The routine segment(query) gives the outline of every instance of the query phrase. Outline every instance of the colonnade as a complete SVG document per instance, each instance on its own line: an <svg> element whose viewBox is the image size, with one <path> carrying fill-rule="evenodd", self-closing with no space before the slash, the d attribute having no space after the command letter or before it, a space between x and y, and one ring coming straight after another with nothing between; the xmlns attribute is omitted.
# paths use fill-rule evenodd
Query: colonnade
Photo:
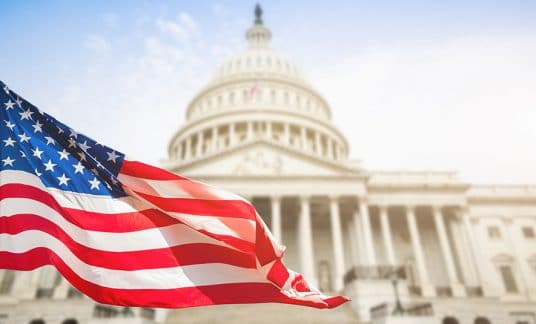
<svg viewBox="0 0 536 324"><path fill-rule="evenodd" d="M231 147L240 142L247 142L259 138L276 141L284 145L292 146L311 153L327 158L337 160L342 159L346 154L344 146L331 136L318 130L301 125L284 122L268 121L249 121L245 122L234 122L221 125L215 125L198 131L186 137L179 142L175 144L173 153L171 156L177 159L186 161L202 157L209 153L217 152L228 147Z"/></svg>
<svg viewBox="0 0 536 324"><path fill-rule="evenodd" d="M376 205L371 207L378 207L378 212L382 242L374 242L371 218L366 198L356 197L358 206L352 216L355 233L362 238L362 253L358 257L360 265L373 267L380 266L376 252L375 245L383 245L385 258L383 265L397 266L401 260L397 260L390 220L389 207L402 207L400 206ZM310 196L299 196L300 211L297 216L298 255L300 270L306 278L315 282L316 278L315 268L315 257L313 245ZM435 296L436 288L431 281L429 271L426 264L424 249L416 215L416 206L402 206L404 211L404 217L408 228L419 286L422 296ZM457 273L452 249L445 223L444 209L439 206L418 206L431 209L435 230L452 295L457 296L465 296L465 289ZM345 259L342 229L341 210L338 197L329 195L329 220L331 228L331 243L333 251L334 289L339 290L343 288L343 279L345 271L345 265L349 266L352 261ZM282 244L285 240L282 229L281 196L271 196L270 200L271 208L271 229L275 239ZM474 252L475 244L467 214L458 208L458 215L465 230L470 244L469 249ZM465 266L477 266L473 264Z"/></svg>

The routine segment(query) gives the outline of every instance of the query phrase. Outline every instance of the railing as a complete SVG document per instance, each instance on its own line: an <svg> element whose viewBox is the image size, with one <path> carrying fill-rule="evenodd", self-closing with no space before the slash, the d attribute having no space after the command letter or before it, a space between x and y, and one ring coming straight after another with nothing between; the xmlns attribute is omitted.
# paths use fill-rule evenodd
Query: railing
<svg viewBox="0 0 536 324"><path fill-rule="evenodd" d="M406 279L406 274L404 268L399 266L383 265L378 266L356 266L347 271L344 277L344 283L348 284L355 280L385 280L402 279Z"/></svg>
<svg viewBox="0 0 536 324"><path fill-rule="evenodd" d="M373 319L387 317L388 313L389 313L388 309L388 305L387 303L384 303L371 307L370 312L372 320Z"/></svg>
<svg viewBox="0 0 536 324"><path fill-rule="evenodd" d="M117 306L103 305L95 305L93 313L93 317L98 318L116 318L120 317L125 318L134 316L134 313L131 308L127 307L122 308Z"/></svg>
<svg viewBox="0 0 536 324"><path fill-rule="evenodd" d="M431 303L425 303L408 305L404 307L399 311L397 309L395 312L395 306L386 303L382 303L371 308L370 310L371 318L373 319L382 318L390 316L412 316L416 317L425 316L433 316L434 314L433 307Z"/></svg>
<svg viewBox="0 0 536 324"><path fill-rule="evenodd" d="M67 293L67 298L70 299L83 298L84 295L75 288L74 287L70 287Z"/></svg>
<svg viewBox="0 0 536 324"><path fill-rule="evenodd" d="M417 304L406 308L406 313L411 316L432 316L434 315L433 308L431 303L424 303L422 304Z"/></svg>
<svg viewBox="0 0 536 324"><path fill-rule="evenodd" d="M436 293L438 297L452 297L453 293L452 294L452 290L450 287L440 286L441 287L436 287Z"/></svg>
<svg viewBox="0 0 536 324"><path fill-rule="evenodd" d="M468 297L481 297L483 296L483 292L481 287L479 286L467 286L466 288L466 292Z"/></svg>
<svg viewBox="0 0 536 324"><path fill-rule="evenodd" d="M54 288L38 288L36 292L36 299L49 298L51 298L52 297L54 292Z"/></svg>
<svg viewBox="0 0 536 324"><path fill-rule="evenodd" d="M422 290L420 286L408 286L408 291L410 295L417 296L421 296L422 294Z"/></svg>

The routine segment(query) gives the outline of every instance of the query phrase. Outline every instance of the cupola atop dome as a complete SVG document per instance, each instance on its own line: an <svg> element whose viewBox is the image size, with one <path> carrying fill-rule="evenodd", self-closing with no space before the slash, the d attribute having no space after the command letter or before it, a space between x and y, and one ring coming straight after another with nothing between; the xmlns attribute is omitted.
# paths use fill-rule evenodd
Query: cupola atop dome
<svg viewBox="0 0 536 324"><path fill-rule="evenodd" d="M262 15L263 11L259 4L257 4L254 11L255 15L254 25L248 30L246 34L246 38L248 41L250 47L267 47L271 39L271 34L270 30L263 25Z"/></svg>

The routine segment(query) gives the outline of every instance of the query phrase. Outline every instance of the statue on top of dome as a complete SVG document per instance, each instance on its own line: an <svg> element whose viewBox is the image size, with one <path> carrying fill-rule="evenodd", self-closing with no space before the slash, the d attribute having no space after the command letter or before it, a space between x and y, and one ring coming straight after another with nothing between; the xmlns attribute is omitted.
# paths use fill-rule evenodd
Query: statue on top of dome
<svg viewBox="0 0 536 324"><path fill-rule="evenodd" d="M262 25L263 23L262 18L262 14L263 12L261 6L257 3L255 7L254 14L255 12L255 19L254 23L257 25Z"/></svg>

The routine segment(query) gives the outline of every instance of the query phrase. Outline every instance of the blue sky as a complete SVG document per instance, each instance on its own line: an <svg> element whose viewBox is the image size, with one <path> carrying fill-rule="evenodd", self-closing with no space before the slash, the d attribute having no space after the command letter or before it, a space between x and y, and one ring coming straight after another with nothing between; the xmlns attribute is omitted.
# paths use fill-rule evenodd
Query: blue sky
<svg viewBox="0 0 536 324"><path fill-rule="evenodd" d="M463 179L477 182L536 183L536 133L533 122L536 116L536 1L337 1L323 2L297 1L262 1L265 24L274 32L272 47L292 58L332 105L334 121L350 139L353 156L372 169L459 170ZM2 38L0 45L0 78L32 102L72 126L137 158L154 163L165 157L167 141L182 122L186 105L225 57L246 47L243 37L252 20L253 1L99 1L75 3L71 1L1 1L0 5Z"/></svg>

